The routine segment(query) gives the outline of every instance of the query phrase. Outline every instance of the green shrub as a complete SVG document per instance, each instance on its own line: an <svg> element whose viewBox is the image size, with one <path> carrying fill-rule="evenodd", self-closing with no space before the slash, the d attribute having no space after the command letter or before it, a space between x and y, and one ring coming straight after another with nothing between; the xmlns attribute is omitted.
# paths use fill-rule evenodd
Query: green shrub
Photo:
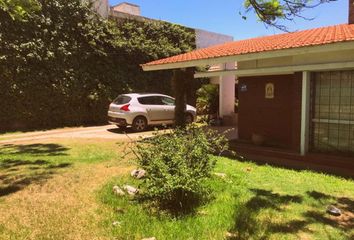
<svg viewBox="0 0 354 240"><path fill-rule="evenodd" d="M204 84L197 92L197 108L198 114L206 115L209 114L215 114L218 112L219 106L219 90L218 85L212 84Z"/></svg>
<svg viewBox="0 0 354 240"><path fill-rule="evenodd" d="M169 134L158 134L154 137L141 142L134 148L134 152L137 157L139 166L147 171L147 176L144 180L143 185L143 196L151 200L160 207L174 212L178 212L191 210L195 204L199 203L203 196L207 195L208 190L204 182L211 176L211 172L215 166L215 162L211 156L214 153L220 153L228 148L227 140L223 135L219 135L214 131L207 131L192 125L184 129L178 129L174 130Z"/></svg>

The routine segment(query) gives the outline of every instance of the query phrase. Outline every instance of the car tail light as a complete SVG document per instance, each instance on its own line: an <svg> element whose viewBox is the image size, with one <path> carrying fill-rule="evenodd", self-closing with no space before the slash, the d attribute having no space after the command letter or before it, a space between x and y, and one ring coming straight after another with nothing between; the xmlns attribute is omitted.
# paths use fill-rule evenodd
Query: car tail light
<svg viewBox="0 0 354 240"><path fill-rule="evenodd" d="M123 111L129 112L131 110L129 108L130 104L128 104L123 106L119 109Z"/></svg>

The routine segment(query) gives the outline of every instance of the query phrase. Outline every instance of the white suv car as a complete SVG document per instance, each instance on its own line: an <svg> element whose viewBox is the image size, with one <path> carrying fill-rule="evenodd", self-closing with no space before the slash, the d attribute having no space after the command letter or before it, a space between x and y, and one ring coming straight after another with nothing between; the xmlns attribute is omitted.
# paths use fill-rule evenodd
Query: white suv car
<svg viewBox="0 0 354 240"><path fill-rule="evenodd" d="M143 131L150 125L174 124L175 99L169 96L160 94L133 94L128 94L120 95L109 105L108 117L109 123L114 124L123 129L131 125L134 131ZM193 122L196 118L196 109L188 104L185 115L187 124Z"/></svg>

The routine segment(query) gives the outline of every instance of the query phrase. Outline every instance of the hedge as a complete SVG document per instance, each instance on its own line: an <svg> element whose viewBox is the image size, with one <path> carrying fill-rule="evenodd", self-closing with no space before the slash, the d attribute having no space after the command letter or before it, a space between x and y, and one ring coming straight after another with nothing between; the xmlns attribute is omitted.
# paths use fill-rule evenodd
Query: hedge
<svg viewBox="0 0 354 240"><path fill-rule="evenodd" d="M172 73L168 71L152 72L144 73L139 65L145 62L189 51L195 48L195 35L194 31L181 26L159 21L154 22L146 21L127 20L114 22L101 19L86 5L82 5L81 0L37 0L40 4L40 9L30 14L24 19L13 19L9 12L0 9L0 131L7 131L28 129L97 124L106 123L106 116L107 108L111 100L121 93L132 92L157 92L172 94L171 83Z"/></svg>

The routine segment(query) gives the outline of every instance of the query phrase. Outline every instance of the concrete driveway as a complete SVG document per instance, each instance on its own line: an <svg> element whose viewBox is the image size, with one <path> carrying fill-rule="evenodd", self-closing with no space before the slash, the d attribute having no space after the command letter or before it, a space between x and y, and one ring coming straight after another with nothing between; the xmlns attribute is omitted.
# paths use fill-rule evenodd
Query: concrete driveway
<svg viewBox="0 0 354 240"><path fill-rule="evenodd" d="M0 144L6 144L20 142L38 140L64 139L111 139L119 141L126 142L133 140L137 140L142 137L148 137L152 136L154 131L148 131L139 133L135 133L128 128L125 133L119 129L114 125L104 125L106 126L90 127L66 128L62 129L43 131L16 134L0 135Z"/></svg>

